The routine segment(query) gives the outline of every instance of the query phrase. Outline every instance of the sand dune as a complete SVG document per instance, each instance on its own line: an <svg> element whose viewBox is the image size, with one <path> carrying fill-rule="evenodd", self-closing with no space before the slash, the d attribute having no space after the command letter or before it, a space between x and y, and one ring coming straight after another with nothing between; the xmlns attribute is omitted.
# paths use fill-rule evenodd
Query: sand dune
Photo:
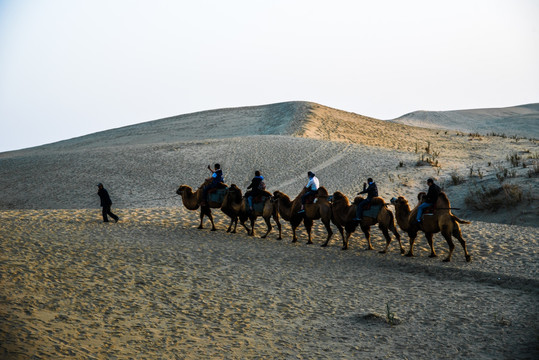
<svg viewBox="0 0 539 360"><path fill-rule="evenodd" d="M403 124L428 128L461 131L471 133L477 132L484 135L493 133L539 139L539 104L528 104L519 106L503 108L479 109L448 111L416 111L402 116L392 121Z"/></svg>
<svg viewBox="0 0 539 360"><path fill-rule="evenodd" d="M466 128L445 131L383 121L307 102L293 102L254 107L215 110L167 118L28 149L0 154L0 186L4 190L0 205L0 358L21 359L177 358L182 359L219 358L235 359L252 358L453 358L538 358L537 329L539 210L537 170L539 146L536 140L462 135ZM441 263L449 248L439 233L434 239L439 258L431 258L424 236L418 237L416 258L402 257L394 240L387 255L367 250L363 234L353 234L350 251L342 251L337 229L329 248L320 248L326 233L319 223L314 227L314 246L305 246L306 234L300 226L299 243L291 244L291 227L282 220L284 240L278 242L274 231L268 239L224 232L229 219L218 210L214 211L218 231L196 230L199 213L186 210L174 190L182 183L195 187L208 175L207 164L222 163L226 181L245 189L256 170L262 170L269 190L281 190L294 197L306 183L306 171L313 170L327 189L353 197L367 177L374 177L385 200L403 194L414 206L416 193L426 189L425 179L433 176L449 195L457 215L473 222L461 227L473 261L468 264L458 243L451 263ZM471 207L465 199L486 188L514 185L522 189L522 201L512 206ZM95 183L102 181L111 194L114 210L121 218L119 223L102 224ZM375 250L381 250L385 241L376 226L371 230ZM511 165L510 156L517 154L518 166ZM422 160L438 161L435 167ZM264 226L259 219L259 234Z"/></svg>

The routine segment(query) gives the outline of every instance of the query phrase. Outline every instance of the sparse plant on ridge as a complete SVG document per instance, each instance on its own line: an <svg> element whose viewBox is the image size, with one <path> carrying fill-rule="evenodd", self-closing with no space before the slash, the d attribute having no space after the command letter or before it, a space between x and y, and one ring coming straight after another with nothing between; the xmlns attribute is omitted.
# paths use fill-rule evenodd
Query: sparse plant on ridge
<svg viewBox="0 0 539 360"><path fill-rule="evenodd" d="M462 177L455 171L450 174L451 178L451 184L453 185L457 185L461 184L465 182L464 178Z"/></svg>
<svg viewBox="0 0 539 360"><path fill-rule="evenodd" d="M514 167L518 167L522 158L522 157L518 155L519 154L515 152L515 153L508 155L506 158L511 164Z"/></svg>

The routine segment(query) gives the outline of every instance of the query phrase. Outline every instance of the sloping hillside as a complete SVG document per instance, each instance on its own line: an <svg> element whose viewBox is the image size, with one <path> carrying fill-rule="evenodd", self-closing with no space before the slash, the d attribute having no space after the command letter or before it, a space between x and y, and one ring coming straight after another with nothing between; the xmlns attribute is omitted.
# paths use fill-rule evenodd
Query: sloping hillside
<svg viewBox="0 0 539 360"><path fill-rule="evenodd" d="M314 171L329 192L340 191L353 198L368 176L376 179L381 197L388 199L401 194L415 203L417 192L426 190L425 180L433 176L445 189L455 206L463 209L460 215L495 222L531 224L537 216L539 201L535 195L539 189L539 184L535 179L539 170L537 163L539 148L537 141L488 136L478 137L463 136L460 132L435 130L375 119L309 102L289 102L262 106L215 110L178 116L106 131L43 146L0 154L0 187L6 190L0 200L0 209L45 209L97 207L95 184L102 181L111 192L116 206L121 208L179 206L175 191L181 183L196 188L209 174L207 165L219 162L223 167L227 183L235 183L243 189L249 184L255 170L261 170L271 191L279 189L294 197L305 185L307 171ZM488 209L471 210L465 203L466 198L480 189L500 186L499 177L504 176L504 183L516 184L523 189L523 198L528 204L517 213L512 208L500 209L496 214ZM515 156L519 158L516 168L507 158ZM455 176L459 180L457 185L453 184Z"/></svg>
<svg viewBox="0 0 539 360"><path fill-rule="evenodd" d="M175 116L104 131L91 134L38 147L37 149L58 150L93 148L97 147L101 148L113 146L169 143L183 141L237 137L253 135L293 135L298 132L312 104L307 102L286 102L259 106L218 109Z"/></svg>
<svg viewBox="0 0 539 360"><path fill-rule="evenodd" d="M507 136L516 136L539 139L539 103L503 108L476 109L466 110L444 111L416 111L402 116L391 121L397 123L427 128L450 130L474 133L478 132L483 135L492 134L503 134Z"/></svg>

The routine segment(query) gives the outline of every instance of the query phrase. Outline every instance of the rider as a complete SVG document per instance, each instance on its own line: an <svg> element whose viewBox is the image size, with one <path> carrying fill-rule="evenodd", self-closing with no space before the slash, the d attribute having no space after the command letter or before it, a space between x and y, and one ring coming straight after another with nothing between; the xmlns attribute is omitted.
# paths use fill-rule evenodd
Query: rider
<svg viewBox="0 0 539 360"><path fill-rule="evenodd" d="M423 203L418 206L418 209L416 219L418 223L422 221L421 220L424 210L427 208L435 205L441 190L439 186L435 184L433 179L429 178L427 181L428 186L429 186L427 194Z"/></svg>
<svg viewBox="0 0 539 360"><path fill-rule="evenodd" d="M208 164L208 168L212 173L211 180L212 180L210 184L206 185L203 189L203 201L201 205L205 206L207 202L207 196L208 192L210 189L218 187L218 185L222 182L224 182L223 172L222 172L220 164L216 163L214 166L215 170L212 170L211 166L209 165Z"/></svg>
<svg viewBox="0 0 539 360"><path fill-rule="evenodd" d="M376 184L371 177L367 179L368 184L368 188L366 183L363 184L363 191L359 192L358 195L362 194L367 193L367 198L363 200L357 205L356 210L356 217L352 220L357 221L361 221L362 219L363 209L370 203L373 198L378 196L378 190Z"/></svg>
<svg viewBox="0 0 539 360"><path fill-rule="evenodd" d="M265 189L264 178L261 174L260 171L255 171L255 176L252 180L250 185L246 188L251 190L246 192L245 197L247 198L249 209L249 211L253 211L253 198L254 198L261 194Z"/></svg>
<svg viewBox="0 0 539 360"><path fill-rule="evenodd" d="M301 210L297 213L301 213L305 212L304 207L307 197L311 195L315 195L318 193L319 185L319 181L315 174L310 171L309 170L308 175L309 181L305 187L307 191L305 193L301 198Z"/></svg>

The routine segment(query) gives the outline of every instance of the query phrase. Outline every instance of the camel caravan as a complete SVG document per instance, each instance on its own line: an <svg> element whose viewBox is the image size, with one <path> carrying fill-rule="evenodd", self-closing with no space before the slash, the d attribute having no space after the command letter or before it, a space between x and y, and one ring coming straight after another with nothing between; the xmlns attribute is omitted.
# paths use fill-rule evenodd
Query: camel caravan
<svg viewBox="0 0 539 360"><path fill-rule="evenodd" d="M463 248L466 261L471 261L459 224L470 224L451 213L451 206L446 194L429 178L427 182L429 189L427 193L421 192L418 196L418 204L412 210L404 197L392 198L389 204L379 197L375 182L370 178L352 202L342 193L338 191L331 196L312 172L308 172L309 182L293 200L286 194L278 190L271 193L266 190L263 176L257 171L245 194L236 184L226 185L219 164L215 164L215 170L208 166L213 175L204 181L195 192L189 185L181 185L176 192L181 197L183 205L189 210L200 210L200 223L197 229L203 229L205 216L211 221L211 231L216 231L211 209L219 209L231 219L226 232L236 233L238 220L249 236L255 236L255 228L257 217L263 217L267 228L261 238L266 238L273 229L271 222L272 217L278 229L278 240L283 239L280 218L290 223L292 231L292 242L299 241L295 230L303 223L308 236L307 244L312 244L312 228L315 220L320 220L324 225L327 235L322 247L328 246L333 234L331 224L336 226L342 238L342 250L348 249L350 237L359 226L367 241L367 250L374 250L370 238L370 227L377 225L386 240L385 248L379 253L387 253L392 240L390 231L398 241L400 252L410 257L414 256L414 245L417 235L420 231L424 233L431 250L430 257L436 257L432 236L440 231L449 246L449 254L443 261L450 262L455 246L451 237L456 238ZM408 234L410 247L407 254L402 244L401 239L395 223L395 219L401 230ZM388 206L393 205L395 209L395 216ZM367 194L366 198L358 195Z"/></svg>

